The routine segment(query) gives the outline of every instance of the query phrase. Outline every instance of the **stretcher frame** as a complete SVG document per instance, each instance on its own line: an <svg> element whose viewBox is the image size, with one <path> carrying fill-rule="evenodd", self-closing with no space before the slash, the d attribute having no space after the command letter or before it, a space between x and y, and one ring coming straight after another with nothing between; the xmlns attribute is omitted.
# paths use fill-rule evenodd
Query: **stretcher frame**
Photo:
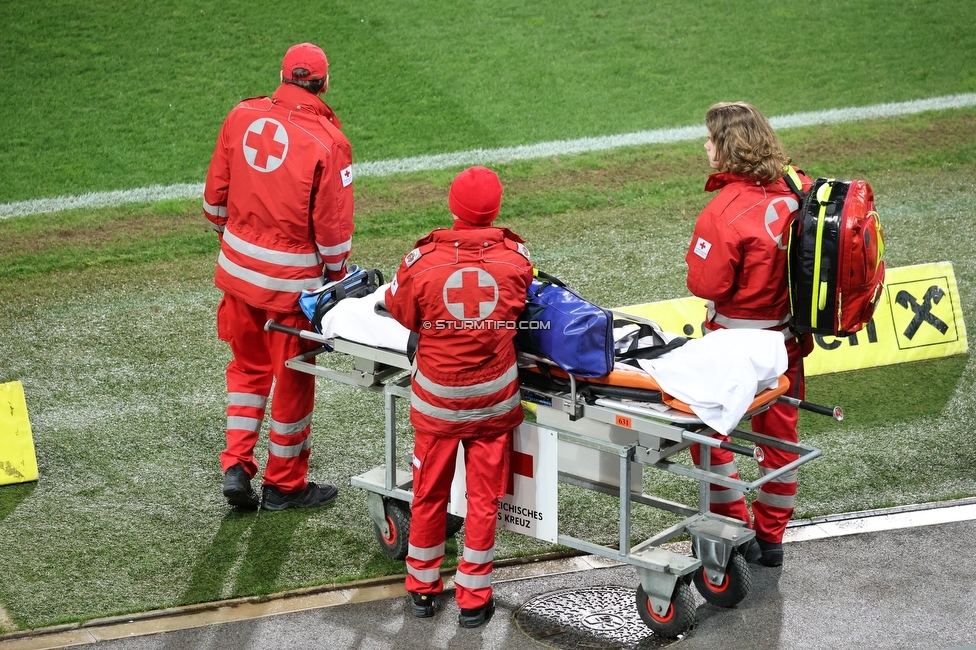
<svg viewBox="0 0 976 650"><path fill-rule="evenodd" d="M753 444L745 446L709 437L711 430L697 416L672 408L662 411L612 397L583 400L574 377L569 376L569 391L522 386L522 399L535 405L537 425L556 432L559 444L577 445L619 458L619 481L617 485L594 481L569 471L558 471L558 481L619 498L619 542L616 548L558 533L557 544L636 567L640 580L636 602L642 619L657 635L676 638L691 629L695 621L695 603L687 587L693 580L707 602L729 607L744 598L752 581L741 553L756 534L741 521L710 513L710 485L719 485L746 494L820 456L822 451L804 444L790 443L736 427L729 435ZM319 347L285 362L292 369L384 394L385 424L384 464L351 479L351 485L366 490L369 515L383 538L391 537L387 501L412 503L412 472L397 467L396 399L410 399L410 361L405 353L286 327L269 321L265 329L284 332L320 343ZM735 479L710 471L710 454L701 454L700 468L669 459L694 444L723 448L745 457L758 458L759 444L799 455L796 460L751 482ZM634 467L648 467L699 481L699 502L696 508L632 490ZM639 543L631 544L631 510L634 503L655 507L684 517L681 521ZM352 356L352 369L336 370L315 364L316 357L326 351ZM686 533L691 539L693 556L689 557L660 546ZM779 396L779 401L842 419L842 412ZM746 413L744 421L767 409L778 397L774 397ZM622 434L631 438L622 444L609 440Z"/></svg>

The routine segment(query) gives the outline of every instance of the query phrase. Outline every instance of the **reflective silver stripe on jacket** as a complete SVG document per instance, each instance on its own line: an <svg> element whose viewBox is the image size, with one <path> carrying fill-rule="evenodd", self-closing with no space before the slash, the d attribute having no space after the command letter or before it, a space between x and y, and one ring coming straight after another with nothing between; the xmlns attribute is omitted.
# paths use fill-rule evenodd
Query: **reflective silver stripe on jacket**
<svg viewBox="0 0 976 650"><path fill-rule="evenodd" d="M796 483L798 480L798 470L794 469L784 473L776 478L772 479L771 483L783 483L787 484ZM760 465L758 469L760 477L766 476L776 470L765 467Z"/></svg>
<svg viewBox="0 0 976 650"><path fill-rule="evenodd" d="M220 233L222 233L226 230L224 226L220 226L211 222L211 228Z"/></svg>
<svg viewBox="0 0 976 650"><path fill-rule="evenodd" d="M253 407L263 409L266 407L268 397L256 394L239 392L228 392L228 406L238 406Z"/></svg>
<svg viewBox="0 0 976 650"><path fill-rule="evenodd" d="M271 430L280 435L292 435L302 433L312 420L312 414L310 413L299 421L286 423L276 421L272 419L270 424Z"/></svg>
<svg viewBox="0 0 976 650"><path fill-rule="evenodd" d="M303 442L290 445L282 445L269 440L268 449L269 453L273 454L281 458L293 458L299 456L301 452L311 448L311 438L306 438Z"/></svg>
<svg viewBox="0 0 976 650"><path fill-rule="evenodd" d="M271 277L240 266L230 261L221 250L218 257L218 265L226 271L229 275L264 289L287 292L300 292L307 289L311 290L323 286L323 281L321 277L292 280L285 280Z"/></svg>
<svg viewBox="0 0 976 650"><path fill-rule="evenodd" d="M340 262L332 263L326 263L325 266L328 270L334 271L338 271L342 269L345 264L345 260Z"/></svg>
<svg viewBox="0 0 976 650"><path fill-rule="evenodd" d="M224 234L224 243L234 250L254 259L267 263L285 266L318 267L322 261L317 252L313 253L289 253L266 248L245 241L237 236L231 230L226 230Z"/></svg>
<svg viewBox="0 0 976 650"><path fill-rule="evenodd" d="M427 378L417 369L413 376L413 381L427 392L439 397L451 399L478 397L494 394L506 387L518 378L518 369L517 364L513 364L503 375L496 379L483 383L464 386L450 386L438 384Z"/></svg>
<svg viewBox="0 0 976 650"><path fill-rule="evenodd" d="M493 561L494 551L494 547L483 551L477 551L464 546L462 555L463 559L474 564L484 564Z"/></svg>
<svg viewBox="0 0 976 650"><path fill-rule="evenodd" d="M245 430L255 432L259 431L263 420L255 418L242 416L228 416L226 426L227 430Z"/></svg>
<svg viewBox="0 0 976 650"><path fill-rule="evenodd" d="M461 586L470 589L481 589L490 587L492 583L491 577L491 573L484 575L470 575L458 570L454 578L455 585Z"/></svg>
<svg viewBox="0 0 976 650"><path fill-rule="evenodd" d="M761 320L732 318L726 317L716 312L711 318L711 322L718 324L728 329L770 329L786 325L789 321L789 314L778 320Z"/></svg>
<svg viewBox="0 0 976 650"><path fill-rule="evenodd" d="M793 509L795 504L795 496L780 495L771 494L761 489L755 500L763 503L771 507L783 509Z"/></svg>
<svg viewBox="0 0 976 650"><path fill-rule="evenodd" d="M510 398L490 407L478 409L454 410L432 406L413 393L411 397L411 406L424 415L450 422L467 422L485 420L507 414L520 405L521 396L518 392Z"/></svg>
<svg viewBox="0 0 976 650"><path fill-rule="evenodd" d="M421 561L426 561L435 560L443 557L445 552L445 543L440 543L439 545L431 547L418 547L408 543L408 557Z"/></svg>
<svg viewBox="0 0 976 650"><path fill-rule="evenodd" d="M422 582L429 583L435 583L439 578L439 569L435 568L431 569L416 569L407 562L407 573Z"/></svg>
<svg viewBox="0 0 976 650"><path fill-rule="evenodd" d="M341 255L351 250L352 244L352 240L351 238L339 244L331 246L323 246L316 244L321 257Z"/></svg>
<svg viewBox="0 0 976 650"><path fill-rule="evenodd" d="M204 211L210 215L220 218L227 217L228 215L226 206L211 205L204 199L203 204Z"/></svg>

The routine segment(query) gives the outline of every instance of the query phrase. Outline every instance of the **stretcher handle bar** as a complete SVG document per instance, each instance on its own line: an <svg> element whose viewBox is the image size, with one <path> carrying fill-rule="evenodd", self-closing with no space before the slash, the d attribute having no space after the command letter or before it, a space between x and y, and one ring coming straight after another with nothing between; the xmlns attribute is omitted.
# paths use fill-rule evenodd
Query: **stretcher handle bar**
<svg viewBox="0 0 976 650"><path fill-rule="evenodd" d="M309 330L303 330L283 325L276 323L273 319L269 319L265 324L264 329L267 331L275 331L285 333L319 343L325 346L331 352L334 348L326 342L321 335Z"/></svg>
<svg viewBox="0 0 976 650"><path fill-rule="evenodd" d="M688 431L683 431L681 435L683 439L691 441L711 447L723 449L738 454L754 458L761 458L762 454L761 450L757 451L757 448L750 448L726 441L695 433Z"/></svg>
<svg viewBox="0 0 976 650"><path fill-rule="evenodd" d="M838 421L842 421L844 417L843 409L839 406L829 407L816 404L784 395L777 398L777 401L783 403L799 408L823 415L829 416Z"/></svg>

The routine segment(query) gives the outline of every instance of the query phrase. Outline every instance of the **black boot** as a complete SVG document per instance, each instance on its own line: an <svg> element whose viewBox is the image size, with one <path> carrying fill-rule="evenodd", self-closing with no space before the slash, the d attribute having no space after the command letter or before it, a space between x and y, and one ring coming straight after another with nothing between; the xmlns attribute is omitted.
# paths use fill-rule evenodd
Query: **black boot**
<svg viewBox="0 0 976 650"><path fill-rule="evenodd" d="M756 539L762 553L759 562L763 565L769 567L780 567L783 563L784 555L782 543L778 543L766 542L760 539Z"/></svg>
<svg viewBox="0 0 976 650"><path fill-rule="evenodd" d="M466 628L476 628L488 622L491 618L495 610L494 598L492 596L487 603L482 607L471 609L460 609L459 618L459 626Z"/></svg>
<svg viewBox="0 0 976 650"><path fill-rule="evenodd" d="M328 484L317 485L316 483L309 482L303 490L299 492L284 494L276 486L267 485L263 486L263 497L262 506L263 510L278 511L290 508L312 508L326 505L337 499L338 491L334 485Z"/></svg>
<svg viewBox="0 0 976 650"><path fill-rule="evenodd" d="M250 477L241 465L237 464L228 469L224 476L223 487L223 493L230 505L239 508L253 510L258 508L259 500L257 495L251 486Z"/></svg>
<svg viewBox="0 0 976 650"><path fill-rule="evenodd" d="M412 603L412 615L419 618L425 618L432 617L438 609L435 594L424 594L409 592Z"/></svg>

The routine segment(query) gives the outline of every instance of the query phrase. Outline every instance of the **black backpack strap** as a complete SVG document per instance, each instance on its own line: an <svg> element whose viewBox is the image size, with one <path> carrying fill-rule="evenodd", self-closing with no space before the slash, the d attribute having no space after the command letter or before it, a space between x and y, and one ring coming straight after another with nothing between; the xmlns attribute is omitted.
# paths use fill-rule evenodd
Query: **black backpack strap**
<svg viewBox="0 0 976 650"><path fill-rule="evenodd" d="M805 199L806 195L802 189L802 182L795 168L791 165L784 166L783 178L791 190L800 198L801 202Z"/></svg>
<svg viewBox="0 0 976 650"><path fill-rule="evenodd" d="M678 336L673 339L669 342L662 345L657 345L629 350L616 355L616 359L625 362L640 359L655 359L685 344L690 339Z"/></svg>

